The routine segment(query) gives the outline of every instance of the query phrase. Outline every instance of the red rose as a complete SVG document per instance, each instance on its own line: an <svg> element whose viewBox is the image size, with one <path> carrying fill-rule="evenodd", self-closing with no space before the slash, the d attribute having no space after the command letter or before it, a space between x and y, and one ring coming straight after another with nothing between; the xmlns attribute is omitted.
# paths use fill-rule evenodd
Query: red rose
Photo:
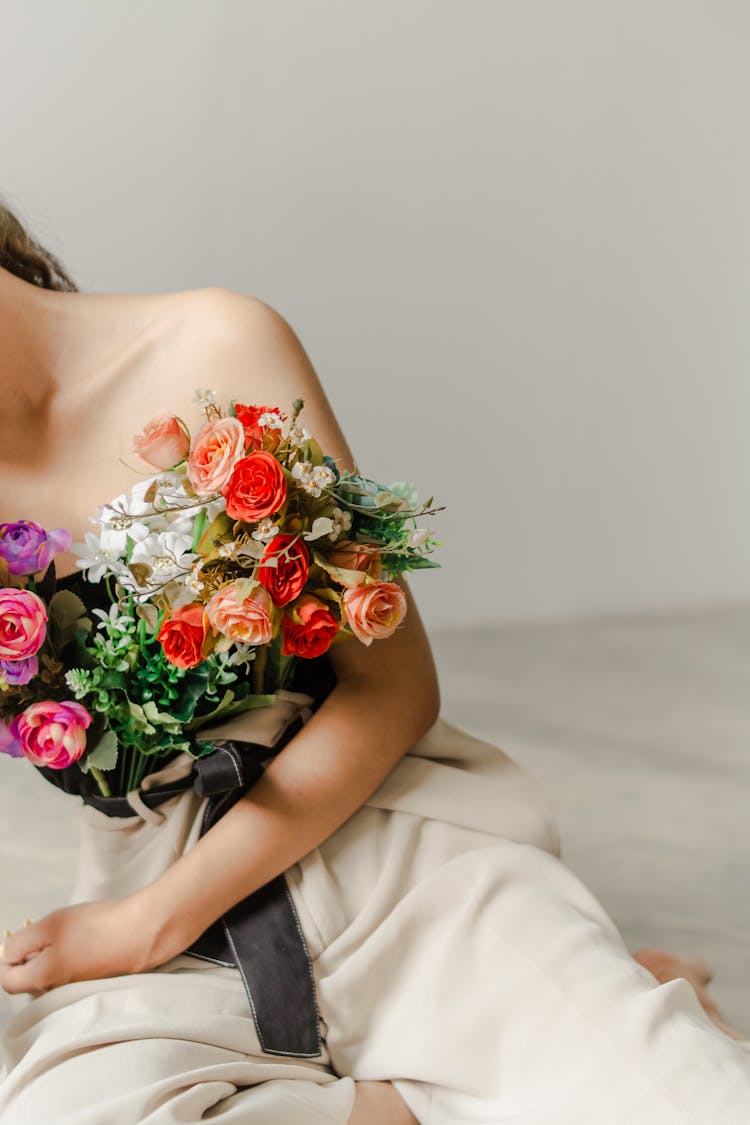
<svg viewBox="0 0 750 1125"><path fill-rule="evenodd" d="M230 478L222 491L225 497L227 514L232 518L254 523L278 511L286 500L287 488L283 470L271 453L264 451L256 451L237 461L233 467Z"/></svg>
<svg viewBox="0 0 750 1125"><path fill-rule="evenodd" d="M163 647L165 656L170 662L181 668L191 668L200 663L202 656L202 648L206 633L204 606L197 601L175 611L171 617L163 622L157 637Z"/></svg>
<svg viewBox="0 0 750 1125"><path fill-rule="evenodd" d="M293 535L280 533L273 537L266 548L258 566L256 577L269 593L276 606L283 606L294 600L300 593L308 577L309 563L309 552L304 542ZM267 565L268 559L277 559L277 565Z"/></svg>
<svg viewBox="0 0 750 1125"><path fill-rule="evenodd" d="M289 613L285 614L282 624L283 641L281 654L310 658L316 657L327 651L339 629L338 622L325 603L312 595L303 595L294 607L293 614L300 619L298 624Z"/></svg>
<svg viewBox="0 0 750 1125"><path fill-rule="evenodd" d="M287 416L282 415L278 407L262 406L251 406L235 403L234 407L236 416L243 426L248 449L261 448L275 450L279 443L281 427L266 426L259 424L259 418L265 414L275 415L281 423Z"/></svg>

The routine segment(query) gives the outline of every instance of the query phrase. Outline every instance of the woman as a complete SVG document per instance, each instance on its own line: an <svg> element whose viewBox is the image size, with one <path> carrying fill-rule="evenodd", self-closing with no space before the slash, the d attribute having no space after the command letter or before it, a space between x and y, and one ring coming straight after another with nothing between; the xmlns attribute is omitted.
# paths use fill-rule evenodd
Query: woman
<svg viewBox="0 0 750 1125"><path fill-rule="evenodd" d="M201 835L203 802L188 788L155 812L139 800L131 817L109 818L90 804L82 805L80 867L72 901L8 937L0 982L7 992L32 995L6 1032L0 1106L1 1125L29 1122L275 1122L430 1122L609 1123L746 1122L750 1117L750 1043L725 1027L704 990L708 974L700 964L651 951L634 961L602 907L560 861L555 823L536 784L502 753L442 722L435 667L416 606L405 584L409 612L394 636L369 647L344 643L330 652L335 685L242 799ZM260 301L223 289L135 296L80 294L55 258L37 245L7 209L0 211L0 391L1 522L27 518L49 527L65 526L79 541L96 507L133 484L127 462L135 420L178 405L195 433L201 422L191 388L210 385L220 401L305 402L306 424L343 469L355 469L352 455L301 344L283 319ZM303 1014L286 1000L283 957L275 982L258 978L247 991L238 967L210 954L205 935L240 902L283 875L307 962L319 1040L289 1050ZM58 572L75 573L74 555L58 555ZM249 1010L256 987L267 1011ZM262 1028L280 1036L271 1046Z"/></svg>

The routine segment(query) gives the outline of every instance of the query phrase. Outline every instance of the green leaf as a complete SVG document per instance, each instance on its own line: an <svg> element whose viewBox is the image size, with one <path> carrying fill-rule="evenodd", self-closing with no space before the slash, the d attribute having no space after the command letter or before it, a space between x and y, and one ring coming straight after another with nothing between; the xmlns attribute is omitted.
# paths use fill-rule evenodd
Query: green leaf
<svg viewBox="0 0 750 1125"><path fill-rule="evenodd" d="M114 768L117 762L118 754L118 743L116 735L113 730L106 730L101 737L94 748L85 755L78 763L83 773L87 773L93 766L102 770L110 770Z"/></svg>
<svg viewBox="0 0 750 1125"><path fill-rule="evenodd" d="M69 589L61 589L54 594L49 603L49 615L56 633L56 639L58 648L62 649L74 639L82 621L86 620L86 609L82 600Z"/></svg>
<svg viewBox="0 0 750 1125"><path fill-rule="evenodd" d="M207 518L206 508L202 508L196 518L194 524L191 551L196 554L198 545L205 529Z"/></svg>
<svg viewBox="0 0 750 1125"><path fill-rule="evenodd" d="M234 698L232 691L228 691L217 708L206 715L198 716L185 725L185 730L196 730L206 725L212 720L226 718L245 711L272 704L277 697L273 694L250 694L239 700L225 704L228 697Z"/></svg>
<svg viewBox="0 0 750 1125"><path fill-rule="evenodd" d="M181 682L178 700L173 709L173 714L183 723L191 719L200 700L206 692L208 686L210 670L206 663L189 671Z"/></svg>

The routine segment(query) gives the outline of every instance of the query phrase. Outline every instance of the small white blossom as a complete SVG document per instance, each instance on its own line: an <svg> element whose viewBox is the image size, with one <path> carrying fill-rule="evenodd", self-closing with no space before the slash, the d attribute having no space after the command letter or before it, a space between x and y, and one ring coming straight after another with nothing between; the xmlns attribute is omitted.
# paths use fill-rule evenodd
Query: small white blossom
<svg viewBox="0 0 750 1125"><path fill-rule="evenodd" d="M329 534L329 539L334 540L338 538L341 533L350 529L352 525L352 517L350 512L343 510L338 507L334 507L332 514L332 529Z"/></svg>
<svg viewBox="0 0 750 1125"><path fill-rule="evenodd" d="M239 666L251 663L255 658L255 650L253 646L244 643L236 642L233 650L226 660L227 665L234 666Z"/></svg>
<svg viewBox="0 0 750 1125"><path fill-rule="evenodd" d="M279 533L280 528L278 524L274 523L271 517L266 517L260 521L252 532L252 537L257 540L263 542L267 542Z"/></svg>
<svg viewBox="0 0 750 1125"><path fill-rule="evenodd" d="M321 488L330 486L335 482L336 478L334 473L327 465L320 465L315 467L314 472L314 477L316 482Z"/></svg>
<svg viewBox="0 0 750 1125"><path fill-rule="evenodd" d="M204 389L202 390L198 388L195 392L192 401L198 403L202 406L208 405L217 406L217 399L216 392L210 389Z"/></svg>
<svg viewBox="0 0 750 1125"><path fill-rule="evenodd" d="M268 428L282 430L283 424L281 417L277 413L268 411L270 412L265 412L259 416L257 421L259 426Z"/></svg>
<svg viewBox="0 0 750 1125"><path fill-rule="evenodd" d="M300 446L311 437L307 429L297 424L295 424L290 430L288 436L288 440L291 447L296 448Z"/></svg>
<svg viewBox="0 0 750 1125"><path fill-rule="evenodd" d="M99 608L92 608L92 614L100 618L98 629L106 629L111 633L115 634L128 635L130 632L129 626L134 625L134 618L130 615L123 613L117 602L113 602L106 611Z"/></svg>
<svg viewBox="0 0 750 1125"><path fill-rule="evenodd" d="M302 488L312 496L319 497L323 489L334 483L336 478L333 472L326 465L313 466L311 462L298 461L292 466L291 475L299 481Z"/></svg>

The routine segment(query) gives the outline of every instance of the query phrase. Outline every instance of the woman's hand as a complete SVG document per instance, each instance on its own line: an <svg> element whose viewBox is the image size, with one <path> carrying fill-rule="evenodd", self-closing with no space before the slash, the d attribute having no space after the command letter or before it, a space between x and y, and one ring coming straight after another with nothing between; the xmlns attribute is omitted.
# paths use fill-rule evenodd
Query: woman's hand
<svg viewBox="0 0 750 1125"><path fill-rule="evenodd" d="M29 993L35 996L63 984L145 971L161 963L152 930L143 915L142 903L133 896L121 899L86 902L58 909L6 937L0 977L0 985L8 994Z"/></svg>

